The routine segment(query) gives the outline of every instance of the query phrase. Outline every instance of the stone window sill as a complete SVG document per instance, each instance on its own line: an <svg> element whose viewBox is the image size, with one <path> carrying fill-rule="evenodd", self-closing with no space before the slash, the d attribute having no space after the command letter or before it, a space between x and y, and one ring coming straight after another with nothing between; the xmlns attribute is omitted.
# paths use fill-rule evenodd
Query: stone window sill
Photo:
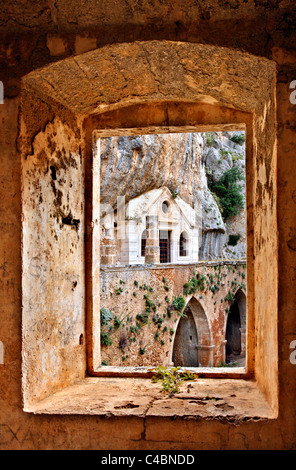
<svg viewBox="0 0 296 470"><path fill-rule="evenodd" d="M267 420L277 418L258 388L255 381L239 379L227 379L201 378L194 381L186 381L181 386L180 392L171 397L163 391L160 383L154 383L149 378L113 377L86 377L85 379L33 405L26 407L24 411L36 414L76 415L117 416L130 416L142 418L165 417L187 419L218 419L233 422Z"/></svg>

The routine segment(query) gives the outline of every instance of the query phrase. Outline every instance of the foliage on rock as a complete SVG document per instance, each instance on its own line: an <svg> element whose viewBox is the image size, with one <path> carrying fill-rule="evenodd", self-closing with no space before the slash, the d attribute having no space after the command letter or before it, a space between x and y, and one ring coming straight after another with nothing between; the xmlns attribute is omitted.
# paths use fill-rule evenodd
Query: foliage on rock
<svg viewBox="0 0 296 470"><path fill-rule="evenodd" d="M244 207L244 196L242 187L238 182L244 180L244 175L242 170L239 167L235 166L226 171L217 182L215 182L211 174L207 174L209 188L212 193L215 194L219 201L219 206L221 207L223 220L225 220L238 214Z"/></svg>

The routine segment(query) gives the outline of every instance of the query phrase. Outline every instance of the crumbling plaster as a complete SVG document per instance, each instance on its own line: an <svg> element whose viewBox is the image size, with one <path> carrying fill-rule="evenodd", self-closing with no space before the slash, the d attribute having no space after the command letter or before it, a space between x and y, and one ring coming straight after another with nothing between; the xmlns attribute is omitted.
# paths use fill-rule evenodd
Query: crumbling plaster
<svg viewBox="0 0 296 470"><path fill-rule="evenodd" d="M194 5L184 0L181 5L171 7L168 15L166 3L154 5L117 2L116 8L117 21L114 21L114 5L101 7L89 1L86 12L82 14L80 2L72 2L66 6L62 2L30 4L26 11L20 3L6 3L6 14L1 21L2 52L4 57L2 70L5 93L5 104L0 106L3 133L1 133L1 199L5 218L1 227L2 246L1 269L1 296L3 309L1 337L4 347L4 364L0 366L0 379L2 383L0 443L3 448L14 449L61 448L148 448L180 448L184 449L205 448L267 448L280 449L295 448L295 422L294 405L295 371L289 360L289 344L295 337L295 291L294 226L295 211L294 200L295 163L294 159L295 137L295 108L289 101L289 84L295 77L295 52L293 48L295 5L288 1L267 3L250 1L243 4L234 1L219 5L215 2ZM279 317L278 328L279 396L279 416L276 420L239 423L239 427L218 420L200 421L167 418L156 416L144 419L131 414L109 419L86 417L36 416L22 412L21 371L21 206L19 146L17 146L20 78L24 74L47 63L109 43L137 39L168 39L217 44L232 48L238 48L274 60L277 67L277 114L276 118L278 170L278 192L273 202L276 206L280 241L278 249L279 257L275 256L276 250L257 256L257 264L270 262L270 279L274 271L279 272ZM53 117L46 113L39 112L32 135L40 132ZM265 198L274 178L270 177L271 160L263 167L267 177L262 193ZM62 110L63 117L67 114L67 123L76 122L73 112ZM112 122L116 128L118 114L105 118L105 124ZM130 124L141 119L136 106ZM154 116L167 115L161 107L155 107ZM39 100L39 110L49 105ZM266 278L257 280L266 286ZM34 113L38 110L36 95ZM135 27L130 27L130 19ZM36 15L36 7L40 13Z"/></svg>

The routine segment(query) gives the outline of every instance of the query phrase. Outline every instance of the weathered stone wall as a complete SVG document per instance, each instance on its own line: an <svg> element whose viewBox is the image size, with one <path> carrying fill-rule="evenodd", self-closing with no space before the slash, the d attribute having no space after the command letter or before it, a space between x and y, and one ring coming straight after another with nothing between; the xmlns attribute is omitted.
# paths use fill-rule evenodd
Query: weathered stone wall
<svg viewBox="0 0 296 470"><path fill-rule="evenodd" d="M205 319L209 326L210 334L208 347L214 345L212 363L205 364L216 367L225 361L225 340L227 316L235 294L240 289L246 292L246 265L242 262L238 263L222 262L216 264L211 265L206 263L185 266L175 265L164 267L141 267L103 268L101 274L101 307L106 308L113 313L114 318L102 329L112 341L112 345L101 345L101 361L111 366L145 366L170 365L175 336L181 312L193 296L197 299L204 311ZM188 284L192 278L201 278L205 276L199 287L189 294ZM180 312L173 307L173 300L179 296L183 297L185 304ZM197 325L197 334L201 333Z"/></svg>
<svg viewBox="0 0 296 470"><path fill-rule="evenodd" d="M23 320L22 324L23 340L22 354L23 358L23 385L24 401L28 403L43 398L57 389L62 383L66 385L84 376L86 367L85 354L85 298L84 261L84 197L83 186L84 172L79 142L70 128L57 119L46 126L43 132L38 133L34 138L32 155L27 155L23 162L23 235L22 239L23 253L23 279L22 290Z"/></svg>
<svg viewBox="0 0 296 470"><path fill-rule="evenodd" d="M95 348L91 343L100 340L93 326L98 318L94 306L99 284L93 271L98 269L98 259L91 255L98 243L94 244L93 235L98 224L98 217L94 215L99 204L92 204L92 195L96 185L92 183L93 165L91 159L92 131L98 129L136 127L136 134L141 133L141 128L154 124L152 131L157 126L168 126L168 131L175 126L182 131L198 124L197 130L206 126L228 129L235 124L245 123L247 132L251 137L247 142L247 159L249 163L248 199L250 221L248 227L251 248L248 255L252 260L252 208L255 204L252 188L254 173L252 163L256 169L259 162L258 157L263 150L271 152L274 146L275 136L269 133L269 141L257 140L258 147L253 148L254 141L251 116L254 111L257 120L254 132L259 129L259 120L264 119L268 133L274 107L272 92L274 84L274 66L266 60L260 61L244 54L219 50L206 48L215 61L207 63L208 54L204 56L205 46L157 42L140 44L124 44L105 48L82 56L74 61L64 61L27 76L24 80L22 116L25 131L21 138L24 160L27 156L27 146L34 137L33 129L39 128L40 124L34 112L34 107L38 117L40 103L47 103L47 115L43 116L43 122L52 120L52 114L56 113L65 121L74 124L83 120L81 114L93 111L81 126L84 133L81 144L86 171L85 187L86 221L86 267L87 349L89 362L95 358ZM248 373L252 374L255 365L258 383L264 391L274 412L277 408L276 357L276 341L273 342L273 356L264 353L269 349L276 326L276 310L266 309L257 293L263 278L262 267L257 267L260 283L253 284L253 264L248 262L248 294L249 298L248 327L253 334L249 336ZM119 82L111 90L106 76L99 81L90 75L84 84L81 96L88 96L87 101L80 100L76 94L77 86L83 85L78 79L79 69L87 67L89 75L95 71L89 65L103 62L114 68L115 77L120 77L116 60L118 54L127 57L125 76L130 76L136 58L143 57L149 62L142 62L142 73L151 79L151 67L158 78L137 90L140 96L129 99L129 91L121 88ZM221 94L213 87L219 72L219 60L221 56L228 64L234 60L238 63L239 81L233 81L229 72L224 75L227 91ZM180 85L177 99L186 101L175 104L177 89L168 87L158 89L157 82L169 83L173 56L178 72L177 79ZM278 276L274 269L268 286L264 286L270 305L275 305L277 297L274 288ZM261 77L258 81L263 101L270 110L270 115L265 113L263 104L257 101L258 89L249 89L253 78L258 72ZM275 223L275 209L271 208L269 220L262 211L262 222L266 221L265 230ZM98 103L95 89L100 86L107 87ZM196 57L198 53L200 60L191 71L190 57ZM200 62L203 56L208 68L212 66L212 73L204 75L205 65ZM66 79L70 68L75 75L74 83ZM196 91L195 82L202 73L201 88ZM187 58L183 69L179 67L179 56ZM267 342L256 343L256 333L259 339L267 335ZM272 238L266 248L273 251L275 242ZM263 201L270 211L270 200L268 196ZM92 374L96 372L94 363L88 369ZM59 387L64 389L66 382L60 380ZM161 57L163 67L160 72L158 64ZM187 86L181 86L183 74ZM267 328L263 326L268 315ZM63 371L62 361L58 370ZM266 382L266 366L269 378ZM225 105L235 107L234 111ZM71 83L73 92L68 88ZM194 103L187 103L190 98ZM58 90L57 96L52 92ZM156 105L154 99L160 100Z"/></svg>
<svg viewBox="0 0 296 470"><path fill-rule="evenodd" d="M2 132L0 136L1 147L0 186L1 198L1 268L0 272L1 326L1 340L4 346L4 364L0 364L1 397L0 402L0 444L2 449L122 449L154 448L171 449L295 449L295 366L289 361L291 341L295 339L295 295L296 289L295 262L295 124L295 107L289 100L290 92L289 83L296 78L295 59L295 3L290 1L254 2L189 2L185 0L177 3L119 2L65 2L61 0L49 4L46 0L36 3L6 2L1 20L1 79L4 83L5 103L0 106ZM142 40L148 39L199 42L243 50L255 55L273 60L277 69L275 97L277 101L276 126L270 130L270 138L277 134L277 180L269 170L274 164L268 157L266 166L261 168L262 199L258 198L259 209L264 208L264 199L272 181L278 190L274 197L274 205L277 209L278 233L270 227L269 231L275 242L279 236L279 246L268 251L259 242L255 252L256 266L270 266L265 278L256 279L258 300L269 305L268 292L265 288L273 278L274 270L279 273L279 301L270 305L271 320L278 311L278 329L272 331L279 348L277 352L261 349L258 362L263 359L256 378L269 369L266 358L271 357L271 363L278 361L279 375L271 378L279 383L279 417L270 421L242 422L236 426L221 419L201 420L166 419L162 416L142 417L122 415L105 420L99 417L31 415L22 411L21 373L21 213L20 156L17 146L20 78L30 71L54 61L116 42ZM264 346L266 339L263 335L255 339ZM236 63L232 64L233 79L236 80ZM40 112L38 124L42 127L44 113ZM221 88L223 84L224 69L221 65ZM257 224L260 224L260 210L256 214ZM259 234L265 233L264 227L260 227ZM263 122L256 126L261 132ZM257 100L262 98L258 89ZM263 327L269 329L268 321ZM262 153L262 163L266 156Z"/></svg>

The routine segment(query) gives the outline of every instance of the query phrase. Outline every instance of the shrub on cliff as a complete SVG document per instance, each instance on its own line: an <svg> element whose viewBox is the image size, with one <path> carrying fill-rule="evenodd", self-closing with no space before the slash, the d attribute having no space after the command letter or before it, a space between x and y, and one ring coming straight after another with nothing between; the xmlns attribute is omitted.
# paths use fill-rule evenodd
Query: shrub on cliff
<svg viewBox="0 0 296 470"><path fill-rule="evenodd" d="M208 182L209 188L213 194L215 194L219 199L219 204L221 208L222 212L222 216L225 221L228 218L238 214L244 207L244 199L243 188L238 182L244 180L244 174L240 167L235 166L227 170L226 170L217 183L213 179L208 177Z"/></svg>

